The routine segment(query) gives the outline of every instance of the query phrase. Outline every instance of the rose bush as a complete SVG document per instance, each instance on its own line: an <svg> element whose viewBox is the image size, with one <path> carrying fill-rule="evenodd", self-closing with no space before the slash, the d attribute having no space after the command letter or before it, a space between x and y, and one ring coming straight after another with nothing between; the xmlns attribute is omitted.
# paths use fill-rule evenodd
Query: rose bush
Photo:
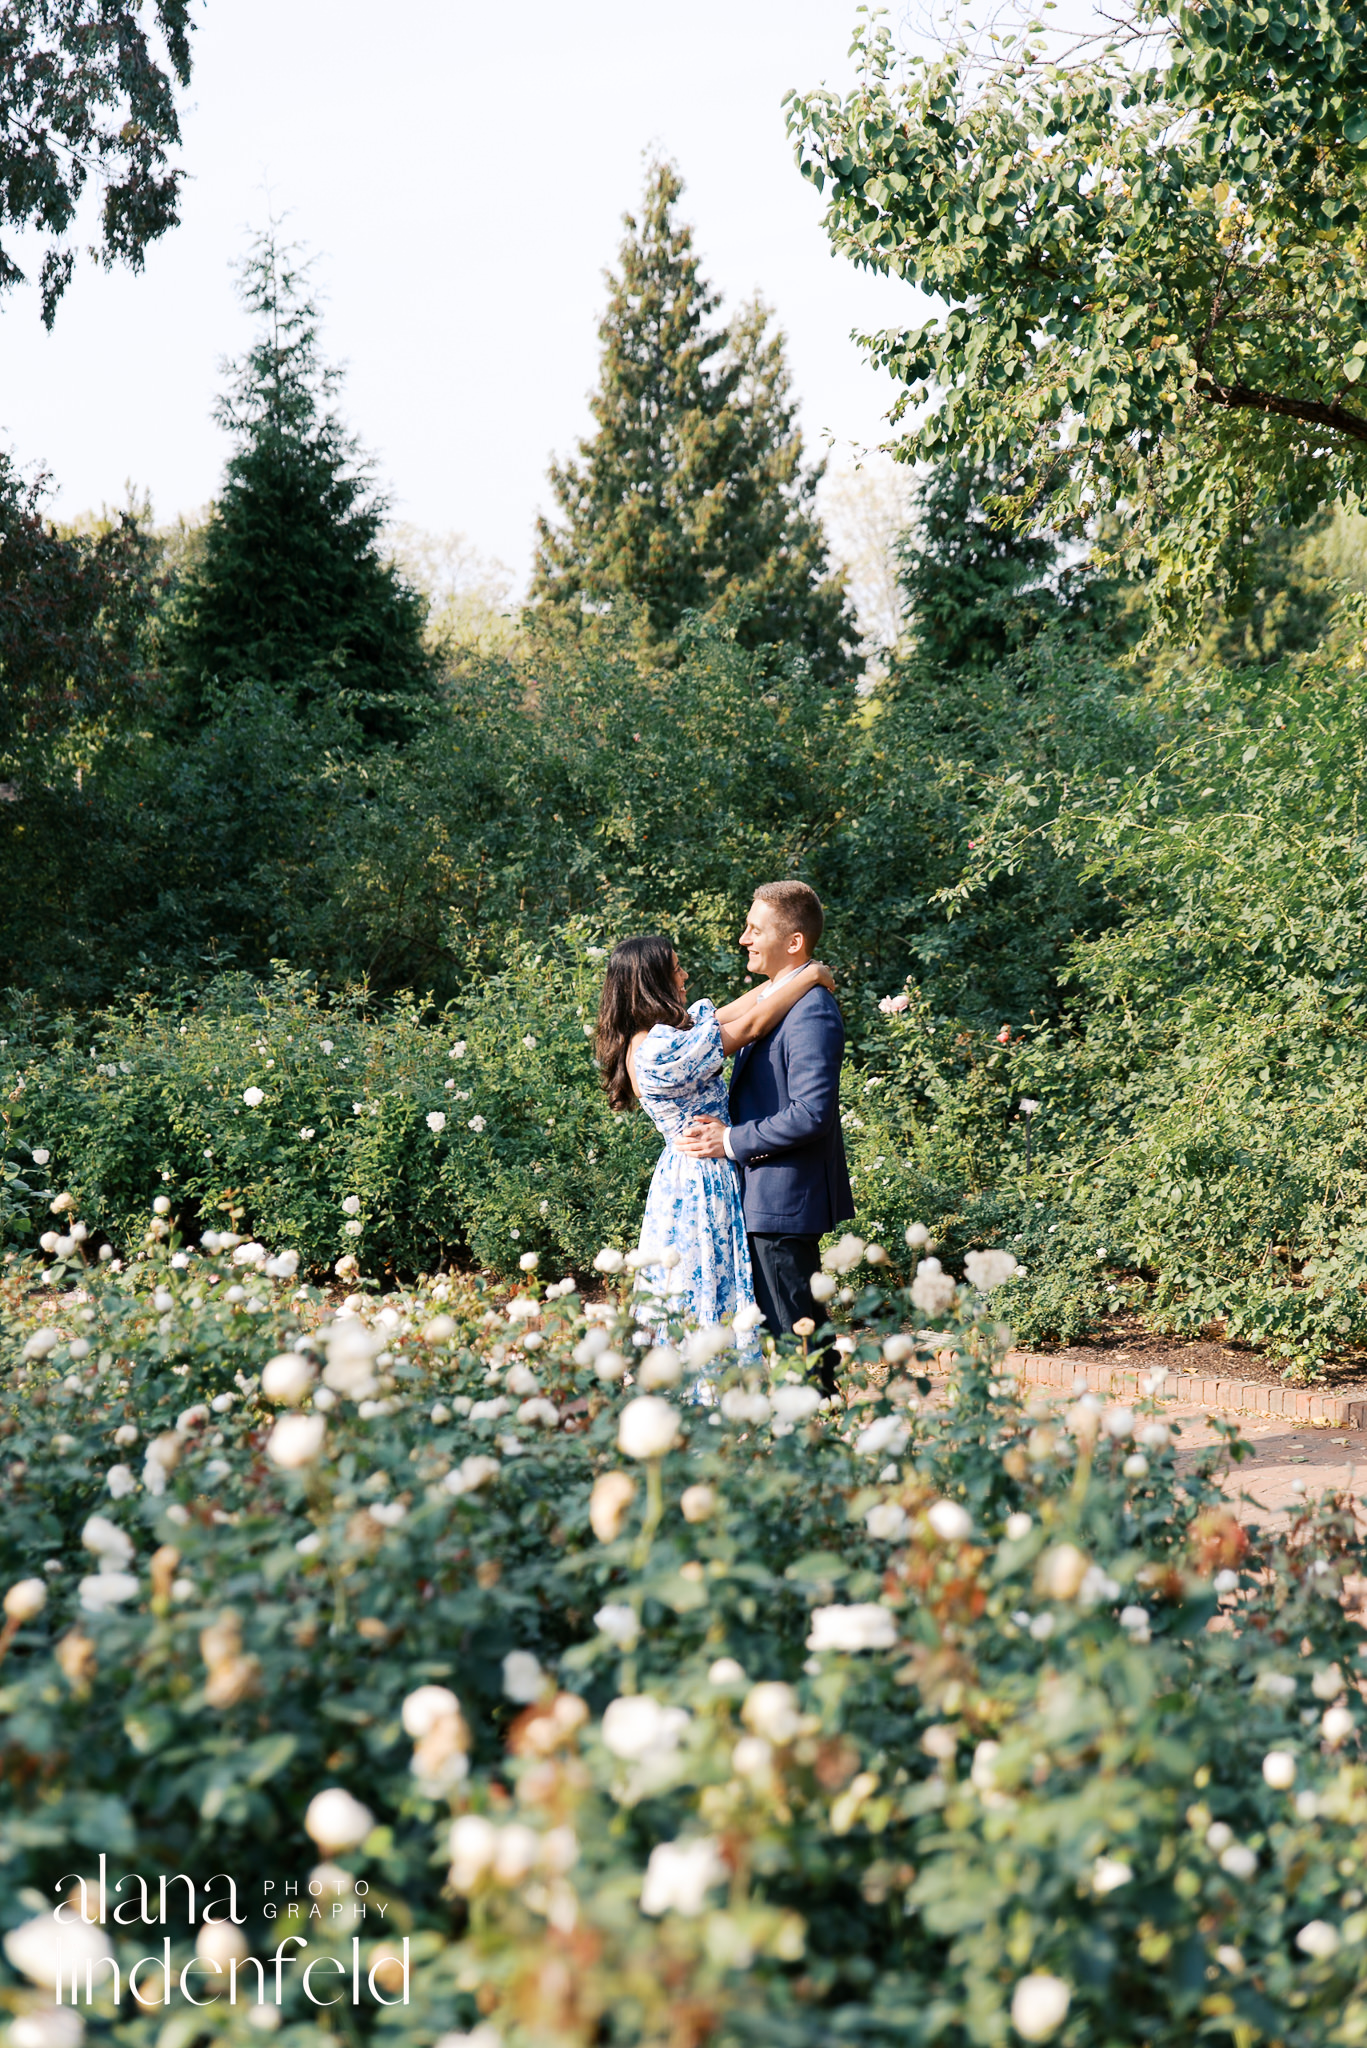
<svg viewBox="0 0 1367 2048"><path fill-rule="evenodd" d="M184 1252L152 1235L123 1273L60 1262L61 1297L32 1344L32 1313L10 1315L0 1383L0 1552L8 1601L0 1695L5 1808L0 1903L15 2048L54 2042L48 1962L53 1885L108 1858L109 1880L166 1873L237 1879L241 1929L189 1926L174 1886L167 1927L174 1965L242 1943L264 1956L291 1930L350 1970L353 1932L380 1988L399 1997L402 1939L410 1943L409 2001L379 2015L384 2038L418 2047L452 2034L503 2043L883 2039L1188 2042L1197 2031L1350 2043L1363 2037L1367 1780L1358 1745L1361 1632L1345 1587L1360 1547L1346 1503L1244 1528L1214 1480L1239 1443L1188 1459L1153 1405L1025 1410L1002 1366L993 1295L953 1289L929 1324L897 1277L847 1244L832 1310L846 1345L849 1408L812 1404L800 1353L735 1347L643 1395L644 1359L667 1349L622 1273L602 1303L531 1270L510 1304L471 1281L356 1294L334 1310L259 1243ZM89 2023L134 2043L238 2038L282 2016L300 2040L320 2022L292 1968L268 2007L96 2006ZM133 1906L101 1933L124 1965L162 1942ZM272 1452L284 1423L310 1440L297 1458Z"/></svg>

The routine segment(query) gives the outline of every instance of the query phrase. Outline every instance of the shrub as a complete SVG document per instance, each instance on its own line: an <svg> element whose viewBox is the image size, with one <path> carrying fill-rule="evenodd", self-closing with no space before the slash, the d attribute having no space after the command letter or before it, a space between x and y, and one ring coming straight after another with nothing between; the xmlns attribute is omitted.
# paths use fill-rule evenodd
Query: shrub
<svg viewBox="0 0 1367 2048"><path fill-rule="evenodd" d="M1214 1479L1239 1442L1184 1460L1162 1420L1082 1400L1056 1421L1024 1414L999 1370L1001 1333L984 1298L964 1291L936 1326L849 1267L848 1411L822 1411L792 1354L714 1356L710 1389L692 1386L677 1350L657 1346L621 1387L634 1321L627 1287L598 1315L530 1278L506 1307L471 1287L362 1298L320 1330L316 1297L272 1284L247 1245L181 1260L153 1235L136 1274L89 1279L34 1340L31 1314L11 1318L0 1417L12 1482L0 1503L0 1543L11 1614L0 1706L9 1792L0 1917L13 1935L107 1848L109 1872L235 1874L251 1952L269 1954L288 1930L286 1877L354 1910L357 1882L369 1886L367 1920L293 1917L316 1957L410 1947L409 2001L381 2015L385 2038L415 2044L481 2024L507 2042L869 2038L1187 2041L1198 2028L1352 2043L1367 2029L1360 1989L1367 1789L1354 1722L1360 1630L1344 1591L1358 1548L1350 1511L1336 1502L1243 1530ZM327 1360L323 1398L265 1366L286 1345L294 1362ZM10 2010L38 2007L20 1976L34 1935L8 1942ZM950 1349L949 1391L927 1402L916 1357ZM126 1918L112 1933L124 1966L164 1937ZM646 1382L655 1445L617 1448ZM295 1434L326 1436L283 1463L278 1417L290 1397ZM168 2016L129 2010L120 2037L161 2040ZM178 1968L192 1944L174 1889L166 1933ZM170 2019L237 2039L245 2014L221 2014ZM290 2024L312 2021L296 1967L284 1973Z"/></svg>

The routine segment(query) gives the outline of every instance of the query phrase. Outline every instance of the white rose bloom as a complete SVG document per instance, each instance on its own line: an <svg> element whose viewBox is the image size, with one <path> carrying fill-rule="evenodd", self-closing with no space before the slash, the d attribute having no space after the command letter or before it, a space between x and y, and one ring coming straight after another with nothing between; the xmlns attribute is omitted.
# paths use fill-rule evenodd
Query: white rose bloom
<svg viewBox="0 0 1367 2048"><path fill-rule="evenodd" d="M226 1972L232 1962L243 1962L249 1952L249 1943L243 1929L229 1922L206 1921L202 1925L196 1940L196 1955L207 1961L216 1963Z"/></svg>
<svg viewBox="0 0 1367 2048"><path fill-rule="evenodd" d="M1070 1989L1062 1980L1048 1973L1031 1973L1017 1982L1013 1993L1011 2011L1012 2023L1023 2039L1034 2042L1047 2040L1056 2032L1066 2018L1071 1998Z"/></svg>
<svg viewBox="0 0 1367 2048"><path fill-rule="evenodd" d="M1160 1450L1167 1447L1172 1440L1172 1434L1168 1425L1160 1421L1148 1423L1139 1431L1138 1442L1149 1450Z"/></svg>
<svg viewBox="0 0 1367 2048"><path fill-rule="evenodd" d="M769 1778L772 1771L773 1753L772 1746L762 1737L751 1735L740 1738L732 1749L731 1762L733 1772L740 1777L758 1781Z"/></svg>
<svg viewBox="0 0 1367 2048"><path fill-rule="evenodd" d="M941 1317L952 1309L957 1299L958 1289L952 1278L944 1273L937 1259L927 1258L919 1262L917 1273L910 1290L912 1302L922 1313L931 1318Z"/></svg>
<svg viewBox="0 0 1367 2048"><path fill-rule="evenodd" d="M816 1388L806 1384L784 1383L774 1389L771 1398L774 1411L781 1421L794 1425L809 1418L819 1411L823 1398Z"/></svg>
<svg viewBox="0 0 1367 2048"><path fill-rule="evenodd" d="M329 1039L324 1039L320 1041L320 1049L324 1055L330 1055L334 1049L334 1042Z"/></svg>
<svg viewBox="0 0 1367 2048"><path fill-rule="evenodd" d="M60 1966L69 1983L69 1972L87 1963L92 1965L114 1953L104 1929L77 1916L68 1922L58 1922L48 1911L10 1930L3 1938L4 1953L14 1968L36 1985L55 1991Z"/></svg>
<svg viewBox="0 0 1367 2048"><path fill-rule="evenodd" d="M542 1838L525 1823L514 1821L499 1828L492 1869L495 1880L504 1886L513 1887L523 1882L537 1866Z"/></svg>
<svg viewBox="0 0 1367 2048"><path fill-rule="evenodd" d="M355 1219L350 1219L343 1226L345 1234L354 1238L361 1236L364 1227L362 1221Z"/></svg>
<svg viewBox="0 0 1367 2048"><path fill-rule="evenodd" d="M714 1488L705 1482L698 1482L684 1489L680 1497L680 1507L686 1521L696 1523L709 1519L716 1510L717 1500Z"/></svg>
<svg viewBox="0 0 1367 2048"><path fill-rule="evenodd" d="M487 1127L486 1119L478 1114L468 1120L468 1127L477 1133L482 1133Z"/></svg>
<svg viewBox="0 0 1367 2048"><path fill-rule="evenodd" d="M401 1714L402 1726L411 1739L417 1741L428 1735L439 1722L457 1717L460 1713L460 1704L456 1695L446 1687L436 1684L423 1684L403 1700Z"/></svg>
<svg viewBox="0 0 1367 2048"><path fill-rule="evenodd" d="M1131 1436L1134 1430L1135 1418L1133 1409L1125 1406L1118 1406L1108 1411L1103 1420L1103 1427L1107 1434L1117 1439L1121 1439Z"/></svg>
<svg viewBox="0 0 1367 2048"><path fill-rule="evenodd" d="M264 1091L258 1087L253 1086L246 1089L243 1093L243 1103L250 1108L254 1108L260 1105L264 1100Z"/></svg>
<svg viewBox="0 0 1367 2048"><path fill-rule="evenodd" d="M547 1683L547 1677L535 1655L525 1650L514 1650L504 1656L502 1668L503 1693L507 1698L518 1704L528 1704L539 1698Z"/></svg>
<svg viewBox="0 0 1367 2048"><path fill-rule="evenodd" d="M973 1525L971 1516L961 1504L946 1499L942 1499L935 1502L928 1511L926 1519L934 1532L941 1540L946 1542L967 1540L972 1535Z"/></svg>
<svg viewBox="0 0 1367 2048"><path fill-rule="evenodd" d="M594 1257L593 1266L595 1270L607 1274L614 1274L623 1270L626 1262L624 1254L616 1247L602 1247Z"/></svg>
<svg viewBox="0 0 1367 2048"><path fill-rule="evenodd" d="M1336 1954L1341 1944L1340 1933L1329 1923L1322 1920L1313 1920L1300 1929L1296 1937L1297 1946L1306 1954L1319 1961L1329 1960Z"/></svg>
<svg viewBox="0 0 1367 2048"><path fill-rule="evenodd" d="M343 1198L341 1205L343 1213L348 1216L354 1216L360 1213L361 1201L358 1195L352 1194Z"/></svg>
<svg viewBox="0 0 1367 2048"><path fill-rule="evenodd" d="M292 1278L297 1274L300 1261L300 1254L292 1248L277 1254L274 1258L268 1259L263 1269L268 1276L280 1279Z"/></svg>
<svg viewBox="0 0 1367 2048"><path fill-rule="evenodd" d="M375 1822L372 1812L343 1788L333 1787L317 1793L310 1802L304 1818L305 1830L327 1857L358 1848L374 1828Z"/></svg>
<svg viewBox="0 0 1367 2048"><path fill-rule="evenodd" d="M445 1129L447 1120L445 1114L439 1111L429 1111L425 1119L428 1129L435 1134L439 1134Z"/></svg>
<svg viewBox="0 0 1367 2048"><path fill-rule="evenodd" d="M1102 1855L1098 1857L1092 1866L1092 1888L1099 1895L1104 1895L1132 1881L1133 1875L1132 1867L1123 1861Z"/></svg>
<svg viewBox="0 0 1367 2048"><path fill-rule="evenodd" d="M731 1347L734 1340L734 1333L731 1325L717 1324L708 1326L691 1333L687 1340L686 1351L689 1363L699 1370L703 1369L716 1357Z"/></svg>
<svg viewBox="0 0 1367 2048"><path fill-rule="evenodd" d="M316 1379L316 1369L310 1360L296 1351L275 1355L261 1371L261 1392L269 1400L292 1406L300 1404L311 1390Z"/></svg>
<svg viewBox="0 0 1367 2048"><path fill-rule="evenodd" d="M106 1473L106 1485L113 1499L120 1500L135 1491L137 1484L136 1476L128 1465L120 1463L110 1467Z"/></svg>
<svg viewBox="0 0 1367 2048"><path fill-rule="evenodd" d="M451 1858L450 1879L454 1890L467 1895L477 1887L481 1878L492 1869L498 1846L499 1829L483 1815L468 1813L456 1818L451 1827L448 1839L448 1852Z"/></svg>
<svg viewBox="0 0 1367 2048"><path fill-rule="evenodd" d="M824 1271L842 1274L851 1271L864 1255L866 1241L851 1233L844 1233L836 1245L822 1252L821 1263Z"/></svg>
<svg viewBox="0 0 1367 2048"><path fill-rule="evenodd" d="M813 1652L830 1651L851 1653L891 1647L896 1639L896 1624L890 1610L875 1603L859 1603L851 1605L833 1605L812 1609L812 1629L806 1640L806 1647Z"/></svg>
<svg viewBox="0 0 1367 2048"><path fill-rule="evenodd" d="M865 1515L865 1524L871 1536L877 1541L897 1541L906 1534L909 1524L905 1509L897 1502L882 1502L870 1508Z"/></svg>
<svg viewBox="0 0 1367 2048"><path fill-rule="evenodd" d="M305 1414L291 1411L276 1422L266 1443L266 1454L272 1462L283 1469L298 1469L315 1461L323 1451L326 1435L326 1423L323 1415L314 1413Z"/></svg>
<svg viewBox="0 0 1367 2048"><path fill-rule="evenodd" d="M139 1580L132 1574L102 1568L100 1573L79 1580L78 1594L82 1610L90 1614L99 1614L135 1598L139 1591Z"/></svg>
<svg viewBox="0 0 1367 2048"><path fill-rule="evenodd" d="M913 1356L916 1348L914 1340L905 1334L896 1334L884 1340L882 1348L884 1358L890 1365L901 1365Z"/></svg>
<svg viewBox="0 0 1367 2048"><path fill-rule="evenodd" d="M33 1332L24 1345L21 1355L24 1360L40 1359L50 1354L62 1342L58 1331L49 1326Z"/></svg>
<svg viewBox="0 0 1367 2048"><path fill-rule="evenodd" d="M641 1912L655 1917L672 1910L694 1918L704 1911L708 1888L723 1881L728 1874L715 1842L710 1836L657 1844L651 1853L640 1897Z"/></svg>
<svg viewBox="0 0 1367 2048"><path fill-rule="evenodd" d="M1311 1681L1311 1688L1315 1697L1327 1703L1336 1700L1345 1690L1345 1683L1341 1667L1336 1662L1316 1670Z"/></svg>
<svg viewBox="0 0 1367 2048"><path fill-rule="evenodd" d="M828 1302L837 1293L839 1281L831 1274L823 1272L812 1275L809 1284L813 1299L820 1303Z"/></svg>
<svg viewBox="0 0 1367 2048"><path fill-rule="evenodd" d="M1321 1721L1321 1732L1326 1743L1333 1748L1340 1746L1352 1734L1355 1724L1355 1717L1345 1705L1335 1705L1326 1710Z"/></svg>
<svg viewBox="0 0 1367 2048"><path fill-rule="evenodd" d="M910 1432L907 1423L897 1415L879 1418L865 1427L856 1437L854 1448L859 1455L871 1458L887 1455L896 1456L906 1445Z"/></svg>
<svg viewBox="0 0 1367 2048"><path fill-rule="evenodd" d="M1127 1456L1123 1461L1122 1470L1124 1477L1135 1480L1141 1480L1149 1475L1149 1462L1143 1453L1135 1452ZM1219 1586L1217 1574L1217 1591L1230 1590Z"/></svg>
<svg viewBox="0 0 1367 2048"><path fill-rule="evenodd" d="M771 1413L771 1403L765 1394L733 1386L722 1394L719 1406L721 1414L730 1422L760 1424L768 1420Z"/></svg>
<svg viewBox="0 0 1367 2048"><path fill-rule="evenodd" d="M97 1514L88 1518L82 1529L82 1546L100 1556L104 1568L116 1569L128 1564L134 1556L134 1545L124 1530L103 1516Z"/></svg>
<svg viewBox="0 0 1367 2048"><path fill-rule="evenodd" d="M509 1322L514 1323L519 1321L535 1319L541 1312L541 1304L533 1297L520 1296L512 1298L507 1305L506 1312Z"/></svg>
<svg viewBox="0 0 1367 2048"><path fill-rule="evenodd" d="M640 1620L634 1609L622 1603L609 1603L597 1611L593 1617L595 1626L625 1651L632 1649L640 1637Z"/></svg>
<svg viewBox="0 0 1367 2048"><path fill-rule="evenodd" d="M534 1397L523 1401L517 1411L517 1420L525 1424L534 1424L548 1429L557 1427L559 1422L559 1412L553 1403L544 1397Z"/></svg>
<svg viewBox="0 0 1367 2048"><path fill-rule="evenodd" d="M797 1695L791 1686L781 1681L762 1681L751 1688L742 1706L741 1718L752 1731L777 1746L783 1746L795 1739L801 1724L801 1715Z"/></svg>
<svg viewBox="0 0 1367 2048"><path fill-rule="evenodd" d="M29 1578L12 1583L4 1597L3 1610L7 1620L22 1625L37 1618L46 1604L47 1589L43 1579Z"/></svg>
<svg viewBox="0 0 1367 2048"><path fill-rule="evenodd" d="M19 2013L10 2024L6 2037L10 2048L80 2048L84 2038L84 2023L79 2013L71 2008L54 2006Z"/></svg>
<svg viewBox="0 0 1367 2048"><path fill-rule="evenodd" d="M969 1283L980 1292L985 1294L1014 1279L1017 1274L1017 1260L1013 1254L999 1250L970 1251L965 1258L965 1269Z"/></svg>
<svg viewBox="0 0 1367 2048"><path fill-rule="evenodd" d="M1024 1540L1030 1533L1033 1527L1033 1519L1030 1514L1023 1511L1017 1511L1008 1516L1004 1526L1004 1534L1007 1540L1017 1542Z"/></svg>
<svg viewBox="0 0 1367 2048"><path fill-rule="evenodd" d="M918 1249L929 1242L929 1230L923 1223L915 1222L907 1226L904 1234L906 1242L909 1248Z"/></svg>
<svg viewBox="0 0 1367 2048"><path fill-rule="evenodd" d="M519 1361L508 1370L504 1378L504 1384L509 1393L520 1398L535 1395L539 1390L539 1383L534 1372L526 1364Z"/></svg>
<svg viewBox="0 0 1367 2048"><path fill-rule="evenodd" d="M464 1458L460 1465L447 1474L443 1483L446 1490L458 1496L481 1491L496 1479L501 1469L500 1462L491 1456L477 1454Z"/></svg>
<svg viewBox="0 0 1367 2048"><path fill-rule="evenodd" d="M301 1127L299 1134L301 1139L306 1142L311 1141L316 1135L316 1131L314 1127Z"/></svg>
<svg viewBox="0 0 1367 2048"><path fill-rule="evenodd" d="M651 1694L620 1696L609 1704L602 1717L601 1734L605 1747L622 1761L637 1762L652 1754L668 1754L676 1749L690 1721L690 1715L682 1708L662 1706Z"/></svg>
<svg viewBox="0 0 1367 2048"><path fill-rule="evenodd" d="M1279 1699L1291 1699L1296 1691L1296 1680L1291 1675L1274 1670L1265 1670L1259 1674L1254 1687L1255 1692L1265 1693Z"/></svg>
<svg viewBox="0 0 1367 2048"><path fill-rule="evenodd" d="M43 1148L35 1148L31 1154L34 1163L40 1166L46 1165L50 1159L50 1151Z"/></svg>
<svg viewBox="0 0 1367 2048"><path fill-rule="evenodd" d="M661 1457L675 1445L679 1438L679 1418L677 1412L668 1401L658 1396L647 1394L629 1401L619 1416L618 1446L625 1455L641 1460Z"/></svg>
<svg viewBox="0 0 1367 2048"><path fill-rule="evenodd" d="M525 1034L522 1040L523 1047L529 1050L535 1050L538 1042L536 1035L530 1034Z"/></svg>
<svg viewBox="0 0 1367 2048"><path fill-rule="evenodd" d="M637 1376L638 1383L647 1390L677 1384L682 1374L683 1362L681 1354L670 1345L652 1347L643 1357Z"/></svg>
<svg viewBox="0 0 1367 2048"><path fill-rule="evenodd" d="M1262 1776L1270 1788L1278 1790L1288 1790L1294 1783L1297 1772L1297 1760L1293 1753L1285 1750L1272 1750L1265 1755L1262 1765Z"/></svg>
<svg viewBox="0 0 1367 2048"><path fill-rule="evenodd" d="M531 1250L522 1254L519 1259L519 1269L525 1272L534 1272L539 1264L539 1253Z"/></svg>
<svg viewBox="0 0 1367 2048"><path fill-rule="evenodd" d="M714 1661L708 1671L708 1683L717 1687L744 1683L746 1676L745 1671L738 1661L730 1657L723 1657Z"/></svg>
<svg viewBox="0 0 1367 2048"><path fill-rule="evenodd" d="M1224 1850L1219 1859L1221 1868L1229 1875L1241 1880L1251 1879L1257 1871L1257 1857L1253 1850L1244 1845L1235 1843Z"/></svg>
<svg viewBox="0 0 1367 2048"><path fill-rule="evenodd" d="M738 1333L745 1335L758 1328L767 1319L754 1303L743 1305L734 1315L733 1326Z"/></svg>

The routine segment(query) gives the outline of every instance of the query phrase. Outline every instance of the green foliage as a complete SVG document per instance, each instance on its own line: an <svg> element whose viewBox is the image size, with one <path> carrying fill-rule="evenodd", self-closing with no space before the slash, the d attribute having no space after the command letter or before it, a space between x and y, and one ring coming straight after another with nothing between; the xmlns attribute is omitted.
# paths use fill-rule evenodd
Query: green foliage
<svg viewBox="0 0 1367 2048"><path fill-rule="evenodd" d="M280 246L273 228L258 236L242 270L241 296L262 325L261 337L233 371L233 385L216 415L237 444L199 549L168 620L167 657L196 712L222 718L226 708L211 692L254 681L287 690L302 704L344 695L367 733L392 739L408 729L392 700L430 688L433 662L423 643L425 604L384 557L379 545L386 509L352 438L330 406L339 377L319 360L317 314L297 253Z"/></svg>
<svg viewBox="0 0 1367 2048"><path fill-rule="evenodd" d="M945 670L994 669L1030 639L1061 610L1050 580L1060 552L1055 537L1023 536L992 518L989 501L1003 480L988 466L950 460L935 465L917 485L911 525L899 550L907 623L920 663Z"/></svg>
<svg viewBox="0 0 1367 2048"><path fill-rule="evenodd" d="M181 171L167 168L168 151L181 141L175 90L189 84L191 11L186 0L13 0L0 17L0 218L8 242L15 233L35 233L44 243L40 276L43 322L51 328L57 304L74 271L75 251L67 237L92 172L102 193L98 254L108 267L121 260L140 270L147 245L177 223ZM22 282L25 274L9 249L0 247L0 291Z"/></svg>
<svg viewBox="0 0 1367 2048"><path fill-rule="evenodd" d="M696 2039L1004 2041L1026 1979L1057 1979L1056 2039L1179 2046L1213 2020L1271 2038L1358 2040L1367 1794L1352 1713L1362 1635L1348 1604L1358 1545L1350 1511L1334 1501L1243 1533L1214 1483L1238 1442L1184 1461L1152 1407L1101 1430L1093 1402L1041 1428L1001 1378L989 1303L969 1294L928 1327L902 1292L852 1278L854 1427L814 1410L795 1359L717 1360L718 1406L655 1397L676 1443L641 1462L617 1448L638 1404L613 1382L633 1327L628 1293L588 1327L578 1296L545 1296L533 1280L508 1317L476 1290L395 1295L317 1330L318 1305L222 1253L178 1269L153 1235L135 1275L87 1284L38 1357L24 1316L6 1334L0 1420L11 1477L0 1503L0 1578L46 1580L46 1602L7 1629L0 1716L8 1774L0 1923L26 1927L105 1849L111 1888L126 1869L150 1878L152 1925L111 1891L107 1931L124 1966L169 1938L177 1971L196 1935L173 1884L165 1928L155 1922L161 1872L233 1876L250 1953L269 1956L291 1931L350 1971L353 1931L367 1967L410 1940L408 1999L381 2016L364 1990L347 2028L415 2047L483 2019L510 2046L660 2041L686 2017ZM283 1346L326 1364L325 1441L288 1467L261 1372ZM882 1364L880 1339L956 1354L949 1398L931 1404ZM319 1863L344 1917L290 1918L281 1877ZM113 2011L91 2012L96 2031L148 2048L185 2009ZM284 1971L285 2021L301 2041L318 2025L295 1966ZM311 1805L329 1787L365 1804L341 1840ZM45 1998L9 1967L0 1991L11 2013L38 2013ZM220 2000L215 2036L246 2039L246 2011Z"/></svg>
<svg viewBox="0 0 1367 2048"><path fill-rule="evenodd" d="M580 446L580 463L551 470L552 487L565 524L539 523L540 548L532 596L579 631L591 630L599 615L637 607L640 645L669 661L686 612L732 618L743 645L797 647L826 681L853 673L855 626L840 580L831 570L813 499L822 469L805 467L781 335L769 332L769 314L757 301L725 330L706 325L720 301L701 278L690 231L673 217L683 186L673 167L658 163L650 174L642 223L626 216L627 234L600 336L603 346L600 386L591 404L598 431Z"/></svg>
<svg viewBox="0 0 1367 2048"><path fill-rule="evenodd" d="M915 328L866 338L871 354L903 387L897 415L930 402L900 446L906 458L964 454L1009 465L1016 518L1024 525L1083 532L1101 515L1115 515L1114 552L1130 569L1152 572L1154 602L1170 615L1187 612L1213 582L1238 578L1250 533L1267 524L1300 525L1324 503L1359 494L1367 477L1367 418L1352 397L1367 356L1361 213L1366 47L1360 10L1346 5L1170 8L1140 1L1117 41L1088 40L1055 59L1040 23L902 65L885 24L871 16L855 31L861 81L844 99L827 90L792 98L789 119L803 173L830 193L826 224L836 250L942 298L947 310Z"/></svg>

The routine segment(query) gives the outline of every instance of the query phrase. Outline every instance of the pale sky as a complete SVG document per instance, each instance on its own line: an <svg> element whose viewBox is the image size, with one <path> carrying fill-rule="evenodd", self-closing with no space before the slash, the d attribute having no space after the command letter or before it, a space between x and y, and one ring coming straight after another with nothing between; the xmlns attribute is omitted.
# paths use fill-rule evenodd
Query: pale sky
<svg viewBox="0 0 1367 2048"><path fill-rule="evenodd" d="M0 311L0 432L23 464L52 470L58 516L123 500L126 481L150 491L159 520L203 506L217 488L226 446L210 417L222 356L241 349L248 330L233 295L232 266L270 207L289 214L288 233L317 251L325 352L348 370L340 409L374 456L396 519L462 533L525 577L537 509L550 510L546 466L588 429L606 266L615 260L622 212L640 198L644 151L671 155L687 183L682 209L727 312L758 288L785 327L809 448L829 432L842 450L878 444L895 387L865 365L849 333L925 317L915 293L833 257L820 226L820 200L795 169L780 104L788 87L848 86L853 0L695 0L686 11L650 0L530 0L508 11L458 0L204 0L182 157L190 175L180 225L151 250L142 276L82 265L47 335L31 288L8 294Z"/></svg>

